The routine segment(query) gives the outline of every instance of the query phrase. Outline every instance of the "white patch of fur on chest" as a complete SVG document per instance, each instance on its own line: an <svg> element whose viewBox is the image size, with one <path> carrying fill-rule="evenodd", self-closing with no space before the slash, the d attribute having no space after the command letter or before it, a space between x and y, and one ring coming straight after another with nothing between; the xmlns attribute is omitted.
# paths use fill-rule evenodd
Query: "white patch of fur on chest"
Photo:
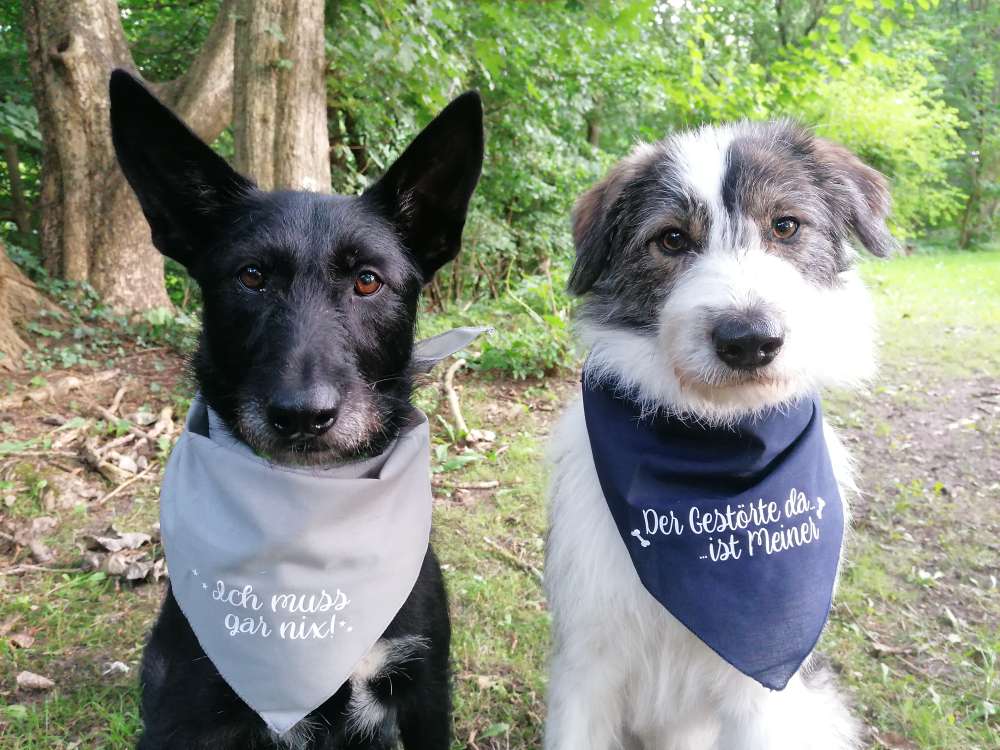
<svg viewBox="0 0 1000 750"><path fill-rule="evenodd" d="M350 677L351 695L347 707L347 734L354 739L376 739L395 732L395 716L392 707L384 705L376 695L373 684L382 680L389 680L390 690L392 677L400 673L400 667L421 657L430 645L428 639L417 635L393 639L379 639L364 657ZM307 717L283 735L270 732L270 739L284 750L302 750L310 745L317 734L327 730L322 723Z"/></svg>
<svg viewBox="0 0 1000 750"><path fill-rule="evenodd" d="M399 674L402 666L421 657L429 645L428 639L417 636L379 640L362 660L350 678L351 696L347 709L348 715L348 732L352 737L371 738L377 736L386 723L395 720L391 709L380 701L373 688L374 682L387 681L391 693L393 676Z"/></svg>

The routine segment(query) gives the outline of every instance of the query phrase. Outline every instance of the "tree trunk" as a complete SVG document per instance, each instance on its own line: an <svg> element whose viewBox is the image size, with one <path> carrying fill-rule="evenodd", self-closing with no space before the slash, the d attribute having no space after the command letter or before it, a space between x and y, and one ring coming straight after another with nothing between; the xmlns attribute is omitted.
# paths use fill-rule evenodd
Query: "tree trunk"
<svg viewBox="0 0 1000 750"><path fill-rule="evenodd" d="M971 242L973 231L973 217L979 210L979 206L981 186L977 159L973 158L970 162L970 188L960 224L958 245L960 249L967 249Z"/></svg>
<svg viewBox="0 0 1000 750"><path fill-rule="evenodd" d="M120 310L138 310L170 305L164 287L162 258L151 243L149 228L116 163L110 137L108 78L113 67L134 68L115 0L24 0L24 19L35 102L43 139L40 233L45 266L54 274L70 280L89 282L107 303ZM212 140L224 129L231 113L233 24L232 7L235 0L224 0L207 41L185 76L156 88L203 139Z"/></svg>
<svg viewBox="0 0 1000 750"><path fill-rule="evenodd" d="M587 141L591 146L598 147L600 144L600 124L599 119L596 113L591 113L586 120L587 132Z"/></svg>
<svg viewBox="0 0 1000 750"><path fill-rule="evenodd" d="M236 46L233 124L236 168L254 179L264 189L302 189L329 193L331 181L325 81L324 0L239 0L236 27Z"/></svg>
<svg viewBox="0 0 1000 750"><path fill-rule="evenodd" d="M23 353L29 348L17 331L15 324L28 320L43 309L55 309L41 294L34 285L6 255L5 248L0 243L0 369L13 370L19 365Z"/></svg>
<svg viewBox="0 0 1000 750"><path fill-rule="evenodd" d="M7 168L12 202L13 217L19 231L27 234L31 229L30 222L30 208L25 197L20 171L20 162L17 144L11 140L4 140L4 156Z"/></svg>

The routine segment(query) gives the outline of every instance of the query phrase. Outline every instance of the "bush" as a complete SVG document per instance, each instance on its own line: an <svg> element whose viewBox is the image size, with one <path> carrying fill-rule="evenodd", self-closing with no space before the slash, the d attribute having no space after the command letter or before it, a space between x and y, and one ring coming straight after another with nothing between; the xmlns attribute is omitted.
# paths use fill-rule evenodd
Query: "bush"
<svg viewBox="0 0 1000 750"><path fill-rule="evenodd" d="M911 64L900 64L890 67L879 65L849 67L837 77L817 83L816 95L800 113L807 121L816 125L817 133L842 143L858 153L863 159L889 176L892 185L893 211L890 221L895 234L903 240L918 235L928 228L939 226L954 218L962 208L965 195L949 179L950 162L963 154L963 143L958 132L961 122L956 111L941 101L940 92L933 91L927 78Z"/></svg>
<svg viewBox="0 0 1000 750"><path fill-rule="evenodd" d="M498 298L483 300L459 312L428 313L421 321L421 335L428 336L462 325L480 325L494 327L493 333L478 340L474 347L479 349L468 357L470 367L480 371L522 379L542 377L564 367L572 367L575 362L572 352L569 321L570 301L564 287L569 267L561 263L552 267L551 273L528 277L513 286L508 286Z"/></svg>

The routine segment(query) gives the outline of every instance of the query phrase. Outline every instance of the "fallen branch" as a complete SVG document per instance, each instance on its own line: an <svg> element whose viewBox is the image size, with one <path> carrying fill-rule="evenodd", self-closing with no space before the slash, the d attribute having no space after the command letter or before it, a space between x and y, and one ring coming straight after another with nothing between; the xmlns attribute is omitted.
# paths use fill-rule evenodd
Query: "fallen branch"
<svg viewBox="0 0 1000 750"><path fill-rule="evenodd" d="M16 451L3 455L4 458L11 457L15 460L25 457L34 457L49 458L53 456L70 457L77 457L78 453L68 450L27 450L23 451Z"/></svg>
<svg viewBox="0 0 1000 750"><path fill-rule="evenodd" d="M100 447L95 449L95 453L103 456L112 450L123 446L136 439L137 435L132 432L130 432L120 437L119 437Z"/></svg>
<svg viewBox="0 0 1000 750"><path fill-rule="evenodd" d="M464 437L469 431L461 411L460 403L458 395L454 387L454 379L455 375L460 368L466 365L466 359L457 359L447 370L444 377L444 388L456 428L459 435Z"/></svg>
<svg viewBox="0 0 1000 750"><path fill-rule="evenodd" d="M56 435L51 444L51 448L58 449L65 448L77 440L80 436L88 431L92 423L88 419L83 425L60 432L63 428L58 428L52 432Z"/></svg>
<svg viewBox="0 0 1000 750"><path fill-rule="evenodd" d="M174 425L172 417L173 413L172 408L168 406L161 409L156 422L148 432L147 436L147 440L154 441L162 435L169 437L173 433Z"/></svg>
<svg viewBox="0 0 1000 750"><path fill-rule="evenodd" d="M462 490L480 490L493 489L499 487L500 483L498 480L489 480L485 481L462 483L450 485L450 488Z"/></svg>
<svg viewBox="0 0 1000 750"><path fill-rule="evenodd" d="M67 573L78 573L82 572L80 568L57 568L25 563L17 565L5 570L0 570L0 576L5 575L19 575L30 572Z"/></svg>
<svg viewBox="0 0 1000 750"><path fill-rule="evenodd" d="M124 491L128 487L147 475L151 472L156 464L150 463L147 467L131 478L118 485L103 496L94 502L97 505L102 505L112 498Z"/></svg>
<svg viewBox="0 0 1000 750"><path fill-rule="evenodd" d="M98 452L89 441L80 450L78 457L86 467L98 473L111 483L116 484L127 478L128 474L118 467L103 459L102 455Z"/></svg>
<svg viewBox="0 0 1000 750"><path fill-rule="evenodd" d="M523 561L501 545L490 538L484 536L482 540L505 560L517 568L535 577L540 584L543 579L542 573L535 567Z"/></svg>
<svg viewBox="0 0 1000 750"><path fill-rule="evenodd" d="M117 411L127 390L127 385L123 385L116 391L111 404L108 408L108 410L111 414L115 414Z"/></svg>

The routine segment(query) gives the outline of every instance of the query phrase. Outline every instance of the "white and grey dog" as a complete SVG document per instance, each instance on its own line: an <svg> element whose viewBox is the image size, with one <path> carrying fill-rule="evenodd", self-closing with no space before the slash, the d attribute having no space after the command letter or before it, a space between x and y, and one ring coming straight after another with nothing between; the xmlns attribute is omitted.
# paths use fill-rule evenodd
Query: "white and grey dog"
<svg viewBox="0 0 1000 750"><path fill-rule="evenodd" d="M627 392L643 404L717 423L732 421L827 387L860 384L874 371L873 322L870 301L856 271L852 236L875 255L885 256L894 244L885 224L890 200L885 179L847 150L788 122L746 123L698 128L637 149L580 199L572 217L577 259L570 280L570 291L583 297L577 330L589 354L588 374ZM769 691L725 662L669 614L643 587L604 499L595 466L581 401L566 412L551 442L552 479L545 577L554 630L545 747L549 750L846 750L857 746L858 727L824 669L809 661L782 691ZM849 457L834 433L825 425L827 444L844 500L855 489Z"/></svg>

